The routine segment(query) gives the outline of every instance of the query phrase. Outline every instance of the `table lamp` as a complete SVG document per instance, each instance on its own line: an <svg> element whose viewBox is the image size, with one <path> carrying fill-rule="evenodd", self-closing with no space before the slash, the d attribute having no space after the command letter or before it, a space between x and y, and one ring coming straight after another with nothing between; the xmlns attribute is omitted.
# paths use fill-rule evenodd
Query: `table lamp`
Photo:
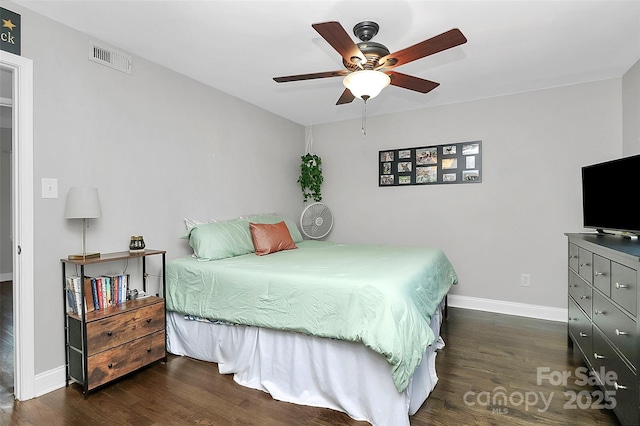
<svg viewBox="0 0 640 426"><path fill-rule="evenodd" d="M84 260L100 257L100 253L87 253L86 246L86 237L87 219L101 218L101 208L97 188L85 187L72 187L68 193L66 205L65 216L68 219L82 219L82 254L73 254L68 256L68 260Z"/></svg>

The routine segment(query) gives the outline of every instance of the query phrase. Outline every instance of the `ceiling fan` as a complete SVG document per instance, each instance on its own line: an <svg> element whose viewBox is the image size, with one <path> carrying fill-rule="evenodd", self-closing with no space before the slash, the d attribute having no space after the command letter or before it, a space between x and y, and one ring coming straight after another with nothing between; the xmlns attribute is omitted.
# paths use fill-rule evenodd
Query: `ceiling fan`
<svg viewBox="0 0 640 426"><path fill-rule="evenodd" d="M370 41L379 31L379 25L372 21L363 21L354 26L353 31L355 36L362 41L356 45L339 22L332 21L311 25L342 57L346 69L342 70L287 76L273 78L277 83L343 76L344 91L335 105L351 103L355 97L365 100L375 97L389 84L422 93L427 93L439 86L439 83L390 70L406 63L464 44L468 41L459 29L453 29L391 54L384 44Z"/></svg>

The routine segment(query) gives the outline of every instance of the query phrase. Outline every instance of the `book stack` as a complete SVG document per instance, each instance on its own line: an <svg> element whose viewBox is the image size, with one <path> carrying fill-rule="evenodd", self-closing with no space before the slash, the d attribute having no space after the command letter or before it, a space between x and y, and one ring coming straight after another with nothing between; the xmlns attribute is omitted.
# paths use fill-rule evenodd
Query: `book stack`
<svg viewBox="0 0 640 426"><path fill-rule="evenodd" d="M129 274L121 274L119 275L108 275L97 277L85 277L84 282L84 302L82 300L81 276L68 276L66 279L67 303L67 311L76 314L80 314L83 302L85 312L104 309L117 305L126 301L127 297Z"/></svg>

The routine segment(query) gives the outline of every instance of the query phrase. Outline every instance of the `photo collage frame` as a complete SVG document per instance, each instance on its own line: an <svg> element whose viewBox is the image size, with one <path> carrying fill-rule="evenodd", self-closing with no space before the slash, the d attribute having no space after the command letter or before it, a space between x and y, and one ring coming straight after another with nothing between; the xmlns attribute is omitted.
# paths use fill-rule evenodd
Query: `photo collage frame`
<svg viewBox="0 0 640 426"><path fill-rule="evenodd" d="M482 179L482 141L477 141L468 142L379 151L379 186L426 185L437 184L481 183Z"/></svg>

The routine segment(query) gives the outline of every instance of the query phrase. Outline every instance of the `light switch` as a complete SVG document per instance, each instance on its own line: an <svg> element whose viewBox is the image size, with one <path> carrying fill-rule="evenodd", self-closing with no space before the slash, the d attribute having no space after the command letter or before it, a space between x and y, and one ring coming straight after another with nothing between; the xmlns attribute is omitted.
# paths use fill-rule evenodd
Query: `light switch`
<svg viewBox="0 0 640 426"><path fill-rule="evenodd" d="M55 178L42 178L42 198L49 198L54 199L58 198L58 180Z"/></svg>

